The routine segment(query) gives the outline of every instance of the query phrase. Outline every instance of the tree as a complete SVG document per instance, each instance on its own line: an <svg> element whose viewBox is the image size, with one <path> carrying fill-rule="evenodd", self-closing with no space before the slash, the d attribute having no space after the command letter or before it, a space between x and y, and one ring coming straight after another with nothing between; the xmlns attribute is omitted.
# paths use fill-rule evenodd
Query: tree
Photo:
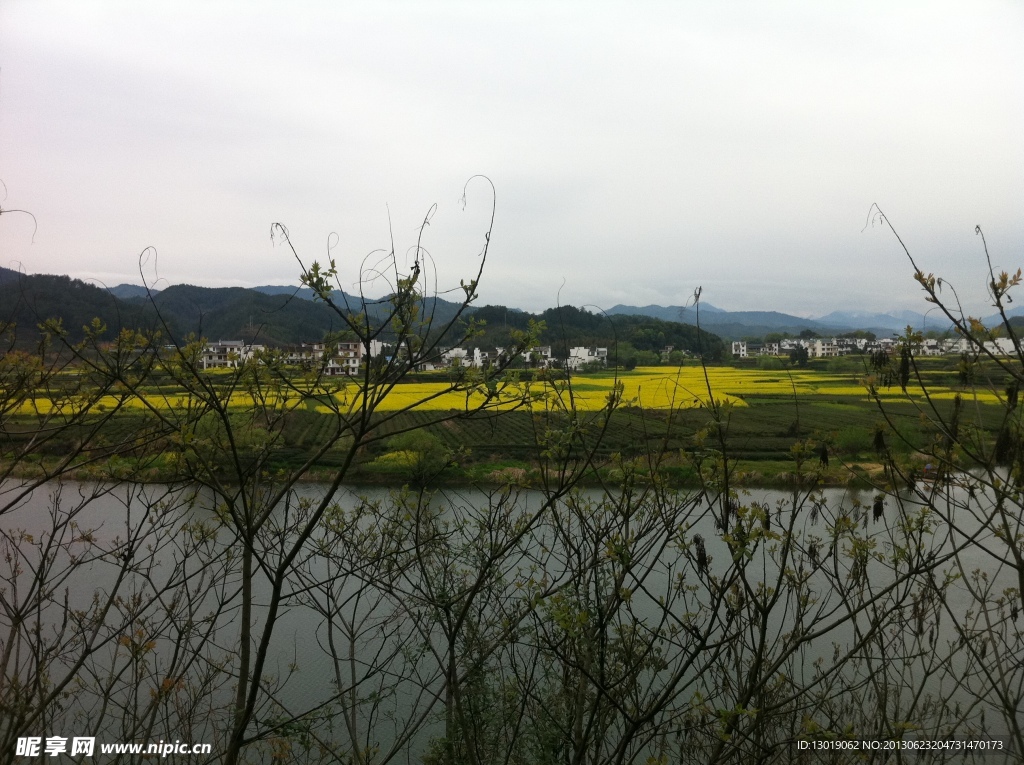
<svg viewBox="0 0 1024 765"><path fill-rule="evenodd" d="M404 433L389 440L388 447L392 450L387 456L392 457L401 467L407 480L418 486L429 485L437 479L444 470L452 464L454 454L437 438L423 429Z"/></svg>
<svg viewBox="0 0 1024 765"><path fill-rule="evenodd" d="M895 356L878 357L869 385L885 424L876 432L875 445L886 467L886 480L877 487L884 502L930 514L947 539L933 577L931 605L957 635L945 650L945 662L959 667L957 688L968 700L957 706L955 723L1001 729L1019 752L1024 744L1024 728L1017 709L1024 680L1024 637L1018 620L1024 601L1024 507L1021 503L1024 474L1024 450L1020 449L1022 426L1017 394L1024 379L1024 356L1015 327L1006 314L1012 291L1021 284L1021 272L995 271L980 227L976 227L987 267L987 288L999 325L990 328L966 313L948 282L922 270L884 213L874 206L872 219L889 229L903 248L927 301L938 307L970 349L961 359L961 390L952 401L939 401L930 395L930 384L915 355L921 338L908 329ZM881 395L881 387L897 382L908 395L922 421L931 424L931 440L910 444L891 407ZM994 343L999 336L1009 340L1009 350ZM986 399L992 402L986 406L968 405Z"/></svg>
<svg viewBox="0 0 1024 765"><path fill-rule="evenodd" d="M224 633L224 625L211 626L227 608L238 613L237 661L209 660L221 669L204 691L212 699L230 680L234 687L233 715L222 730L224 762L238 762L247 748L272 740L282 730L311 725L318 708L284 708L274 699L288 676L267 682L267 664L280 619L297 602L291 584L308 566L321 530L357 451L382 438L381 431L397 414L378 410L381 402L416 364L436 353L439 338L449 334L476 296L491 237L487 226L477 274L461 283L462 305L455 318L438 327L431 313L423 310L427 262L418 243L411 272L400 273L394 253L373 269L378 278L389 264L393 291L383 302L361 295L358 306L334 302L335 264L304 267L303 279L369 352L373 341L388 335L400 351L389 359L371 359L359 380L328 378L325 364L298 377L282 363L279 354L268 353L225 374L210 376L200 366L200 341L162 349L160 335L124 332L110 348L101 339L103 328L95 323L81 343L73 343L64 327L50 323L37 357L9 352L2 361L4 413L12 417L45 396L46 406L26 431L25 417L5 419L4 475L14 477L51 439L78 444L55 460L42 460L27 478L5 487L3 509L13 512L29 493L74 468L79 475L95 463L98 477L119 483L139 479L153 453L131 460L142 444L158 439L166 444L171 463L163 465L189 487L198 487L211 501L217 520L186 531L197 541L181 550L169 526L165 542L152 524L163 500L154 501L129 525L128 536L102 545L80 519L108 488L68 509L55 501L52 525L37 543L34 536L7 536L12 565L7 582L17 582L27 554L35 550L35 586L8 607L6 656L50 655L50 649L27 631L29 614L60 614L55 588L88 561L116 569L110 591L53 646L55 661L22 667L4 662L11 726L0 730L4 751L13 751L12 737L51 713L53 704L98 652L123 646L135 668L130 674L139 680L152 669L150 647L171 641L193 665ZM503 376L502 364L487 370L464 370L454 375L448 390L467 396L463 413L440 412L435 421L525 403L529 392ZM272 468L290 418L311 404L330 414L332 421L315 450L287 473ZM301 483L318 460L333 450L340 465L325 491L313 502L301 497ZM136 580L170 545L175 546L177 567L163 584L138 589ZM123 716L116 724L127 735L149 715L166 714L177 693L162 697L159 684L149 712ZM173 608L162 608L159 596L197 578L213 588L230 588L218 596L201 588L192 601L175 596ZM207 632L179 632L180 608L206 608ZM120 628L109 619L132 587L142 599L137 610L125 611ZM114 437L116 417L129 407L138 412L127 435ZM275 224L273 234L291 248L287 229ZM535 340L522 333L510 358ZM97 698L122 702L112 685ZM163 391L168 383L176 391L172 403ZM76 611L64 603L65 622ZM461 337L472 336L472 321Z"/></svg>
<svg viewBox="0 0 1024 765"><path fill-rule="evenodd" d="M368 358L373 342L388 334L398 352L387 359L369 359L359 381L333 382L322 368L306 379L296 380L271 363L244 366L225 388L217 388L202 379L192 361L194 350L179 349L176 381L195 400L196 424L211 418L215 429L210 452L196 446L196 433L192 422L177 426L185 441L182 466L184 477L211 492L222 504L233 546L241 551L240 646L233 719L225 759L226 763L238 762L245 747L268 738L283 727L309 724L321 705L282 709L264 680L277 624L291 605L291 583L300 570L312 570L310 557L320 545L320 525L330 512L357 451L379 439L382 428L397 416L378 407L413 367L437 355L440 339L448 337L476 297L490 242L491 223L485 232L478 271L471 279L461 281L462 305L442 327L436 327L433 315L425 310L421 284L426 282L427 259L418 240L410 272L400 273L394 251L386 256L393 292L376 310L383 308L383 319L373 320L370 300L361 294L357 307L334 302L337 264L303 266L303 280L361 342ZM280 444L286 417L299 403L312 400L332 414L333 424L316 452L290 473L274 475L267 468L271 454ZM464 369L454 375L448 391L466 393L466 408L455 417L527 402L528 393L503 376L504 362L484 370ZM340 465L326 489L312 501L302 501L298 484L319 456L341 445ZM232 418L231 398L241 392L249 404L251 419L242 425ZM276 224L272 230L303 265L284 227ZM514 358L536 341L521 334L509 357ZM240 425L256 436L251 448L236 438ZM472 320L457 344L473 336ZM347 575L343 570L332 575L334 586ZM256 619L256 601L264 602L262 618ZM260 579L267 593L259 598L255 585ZM454 415L441 411L434 420L440 422ZM344 698L345 688L338 688L338 701ZM278 515L282 505L287 509L283 518ZM416 400L402 410L416 408Z"/></svg>

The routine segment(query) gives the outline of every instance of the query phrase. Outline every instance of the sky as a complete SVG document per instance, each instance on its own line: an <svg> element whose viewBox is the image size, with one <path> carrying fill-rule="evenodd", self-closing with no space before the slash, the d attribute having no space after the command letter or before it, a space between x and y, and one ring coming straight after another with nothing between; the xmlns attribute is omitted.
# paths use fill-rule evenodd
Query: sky
<svg viewBox="0 0 1024 765"><path fill-rule="evenodd" d="M65 273L111 287L122 282L227 286L297 283L300 267L290 249L270 237L271 223L283 223L303 264L334 258L342 287L381 295L388 281L369 277L393 248L398 272L408 272L422 227L426 283L450 296L478 270L492 211L494 219L478 301L537 311L553 305L684 305L700 287L704 301L729 310L777 310L809 317L841 310L927 309L898 240L871 211L882 209L924 271L943 277L968 305L985 306L986 260L975 226L982 226L995 269L1017 269L1024 257L1024 2L471 2L61 2L5 0L0 10L0 209L32 212L0 214L0 265L30 273Z"/></svg>

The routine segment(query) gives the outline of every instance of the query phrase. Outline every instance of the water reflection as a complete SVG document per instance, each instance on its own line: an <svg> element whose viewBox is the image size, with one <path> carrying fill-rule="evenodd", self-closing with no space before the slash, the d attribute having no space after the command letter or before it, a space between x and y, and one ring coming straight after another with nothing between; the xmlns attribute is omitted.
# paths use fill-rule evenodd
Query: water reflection
<svg viewBox="0 0 1024 765"><path fill-rule="evenodd" d="M8 564L2 631L6 645L26 648L21 658L7 659L6 681L34 682L52 701L27 724L53 731L77 726L129 740L154 734L223 743L238 677L244 584L251 583L253 635L260 636L277 571L287 571L261 685L253 736L275 741L331 753L357 750L374 759L420 759L434 738L460 733L456 708L492 742L594 739L592 755L706 755L724 734L747 737L739 744L781 754L816 725L841 734L843 723L858 725L857 735L894 736L905 722L923 726L922 734L1008 733L997 690L1021 679L1016 620L978 602L1016 586L1018 571L1007 565L990 502L981 489L888 496L834 489L803 493L754 491L733 497L586 490L555 500L532 490L405 492L356 487L344 490L296 557L287 553L326 487L305 484L274 509L253 546L256 562L251 578L244 578L238 525L223 497L189 487L63 483L39 487L1 517ZM8 738L25 729L24 719L0 730ZM46 672L32 675L41 650ZM14 496L15 486L4 485L0 498Z"/></svg>

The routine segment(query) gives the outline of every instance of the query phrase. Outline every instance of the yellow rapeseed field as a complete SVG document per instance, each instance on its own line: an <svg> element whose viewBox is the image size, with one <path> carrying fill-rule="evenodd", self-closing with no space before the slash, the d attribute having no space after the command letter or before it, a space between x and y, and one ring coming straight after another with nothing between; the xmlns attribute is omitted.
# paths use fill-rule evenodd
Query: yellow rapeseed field
<svg viewBox="0 0 1024 765"><path fill-rule="evenodd" d="M706 405L710 398L709 388L715 400L742 407L756 405L758 397L796 396L804 400L819 397L853 397L867 402L869 398L864 382L851 374L825 373L806 370L774 371L713 367L688 366L680 368L648 367L621 374L579 375L572 378L571 387L565 381L541 382L506 387L488 401L483 391L452 391L440 375L437 382L415 382L399 384L377 406L382 411L395 411L409 408L438 411L475 409L484 404L495 409L509 409L523 406L527 398L536 409L571 402L580 410L595 411L605 407L617 383L621 388L621 404L653 409L690 408ZM330 398L308 399L296 392L266 397L257 405L328 412L332 409L355 411L362 405L362 394L356 382L352 381L336 390ZM142 393L145 399L131 398L120 405L128 408L181 409L189 404L183 396L155 391ZM78 403L56 401L37 395L21 404L20 413L49 413L59 409L68 412L79 407ZM255 405L252 395L236 390L230 396L229 407L247 410ZM929 396L939 400L949 400L957 393L945 386L929 386ZM106 411L118 407L118 399L108 395L95 403L94 410ZM898 386L878 389L879 395L887 399L902 399L907 397ZM980 391L969 395L980 402L993 403L999 401L994 393ZM924 398L919 389L907 388L912 399Z"/></svg>

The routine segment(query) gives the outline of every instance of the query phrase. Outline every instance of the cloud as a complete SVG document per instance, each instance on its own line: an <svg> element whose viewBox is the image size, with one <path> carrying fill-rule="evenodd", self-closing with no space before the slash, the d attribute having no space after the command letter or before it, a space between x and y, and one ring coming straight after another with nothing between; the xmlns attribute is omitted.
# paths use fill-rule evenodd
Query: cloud
<svg viewBox="0 0 1024 765"><path fill-rule="evenodd" d="M1023 54L1024 10L1011 3L840 6L796 2L716 6L701 3L614 5L317 4L277 5L7 3L0 16L0 173L10 192L4 205L31 208L41 225L34 245L4 216L0 244L30 271L132 275L141 249L156 246L168 278L215 284L294 280L294 265L268 242L269 223L285 221L305 258L323 257L330 232L341 237L336 252L354 268L375 247L410 248L425 211L439 203L426 239L445 279L472 271L489 200L474 197L465 214L457 204L466 177L485 172L497 186L497 220L485 300L535 309L550 305L563 280L577 302L675 303L699 284L716 287L715 305L796 311L909 304L918 298L899 249L875 229L861 233L870 203L880 203L927 264L981 300L973 226L982 223L997 254L1020 252L1024 231L1016 205L1024 189L1020 132L1024 124Z"/></svg>

